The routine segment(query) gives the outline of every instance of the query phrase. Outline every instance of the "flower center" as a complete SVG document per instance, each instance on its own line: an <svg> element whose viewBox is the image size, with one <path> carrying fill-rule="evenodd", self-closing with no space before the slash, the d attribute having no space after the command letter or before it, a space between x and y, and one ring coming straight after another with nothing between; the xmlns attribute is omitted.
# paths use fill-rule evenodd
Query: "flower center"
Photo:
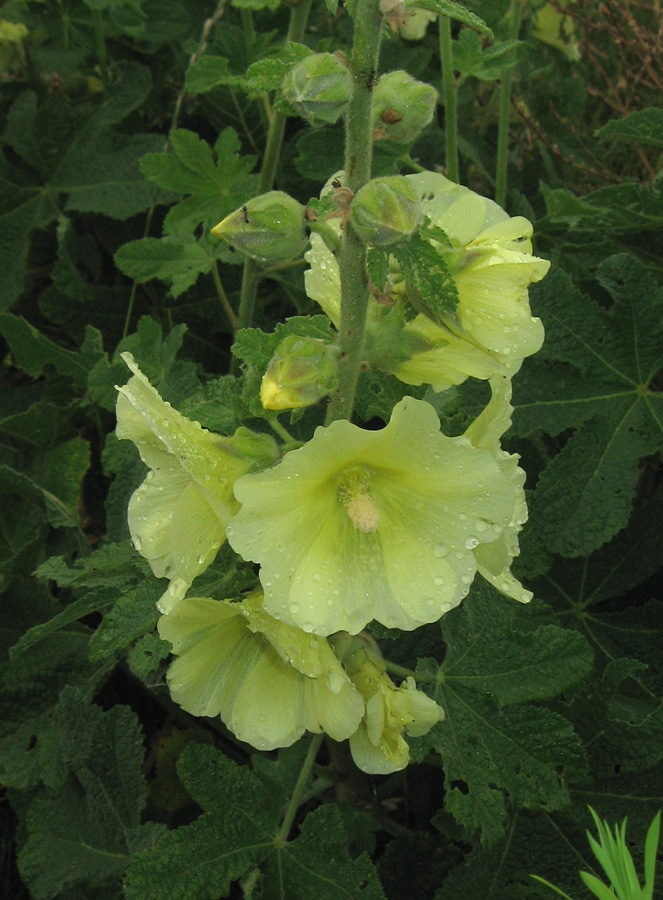
<svg viewBox="0 0 663 900"><path fill-rule="evenodd" d="M338 490L338 498L355 528L364 533L371 533L377 530L379 522L379 514L369 490L370 481L369 472L362 467L348 471Z"/></svg>

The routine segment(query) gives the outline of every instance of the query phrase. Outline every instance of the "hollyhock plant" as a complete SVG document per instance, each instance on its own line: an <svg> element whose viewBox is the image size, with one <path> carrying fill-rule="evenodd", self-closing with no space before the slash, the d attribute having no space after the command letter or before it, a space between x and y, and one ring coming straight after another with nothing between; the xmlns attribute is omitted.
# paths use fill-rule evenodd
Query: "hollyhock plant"
<svg viewBox="0 0 663 900"><path fill-rule="evenodd" d="M239 603L202 598L186 598L170 614L161 618L158 625L160 637L172 643L176 658L168 670L167 679L173 700L195 716L219 716L238 738L261 750L270 750L291 745L307 731L316 733L325 732L338 741L346 739L356 731L364 713L364 702L326 640L274 620L262 608L262 593L256 592Z"/></svg>
<svg viewBox="0 0 663 900"><path fill-rule="evenodd" d="M237 479L234 492L242 507L228 524L227 535L232 547L246 559L261 563L260 577L265 593L265 610L276 619L325 636L341 630L355 634L374 618L388 627L409 630L437 620L466 596L478 566L473 551L478 545L496 540L513 518L514 488L489 451L473 447L465 437L449 438L440 432L439 418L430 404L408 397L397 403L388 426L379 431L364 430L343 419L317 429L311 442L288 453L276 467Z"/></svg>
<svg viewBox="0 0 663 900"><path fill-rule="evenodd" d="M132 440L150 471L129 502L128 523L134 546L147 560L156 576L168 578L171 582L157 605L162 612L168 612L184 595L195 578L209 566L225 539L225 527L238 506L232 491L235 479L255 468L272 464L278 457L277 445L269 436L255 434L241 427L232 438L215 435L177 411L164 401L142 373L129 352L121 355L133 374L128 383L118 389L116 434L118 438Z"/></svg>

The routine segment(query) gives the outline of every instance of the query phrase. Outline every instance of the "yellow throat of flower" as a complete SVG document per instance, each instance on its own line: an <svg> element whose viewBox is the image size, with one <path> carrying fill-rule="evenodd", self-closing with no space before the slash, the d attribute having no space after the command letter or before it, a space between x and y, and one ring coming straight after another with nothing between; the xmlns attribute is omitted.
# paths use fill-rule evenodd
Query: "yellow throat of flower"
<svg viewBox="0 0 663 900"><path fill-rule="evenodd" d="M338 499L356 530L366 533L371 533L377 530L380 518L378 510L369 491L370 483L370 471L363 467L357 467L343 473L343 478L338 489Z"/></svg>

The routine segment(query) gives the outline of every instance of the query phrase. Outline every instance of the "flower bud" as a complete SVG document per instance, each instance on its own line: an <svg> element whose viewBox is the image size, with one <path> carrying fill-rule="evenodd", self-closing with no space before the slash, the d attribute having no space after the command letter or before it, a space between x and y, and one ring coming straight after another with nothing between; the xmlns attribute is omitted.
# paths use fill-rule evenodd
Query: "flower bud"
<svg viewBox="0 0 663 900"><path fill-rule="evenodd" d="M261 261L283 261L295 258L303 252L307 245L307 238L304 206L286 193L279 191L271 191L248 201L244 206L232 213L212 229L212 233L251 258Z"/></svg>
<svg viewBox="0 0 663 900"><path fill-rule="evenodd" d="M406 180L403 176L388 176L371 180L358 192L353 201L351 209L351 220L355 229L364 240L379 248L388 248L404 242L412 235L422 221L422 214L419 201Z"/></svg>
<svg viewBox="0 0 663 900"><path fill-rule="evenodd" d="M337 384L335 363L332 357L333 349L323 341L313 338L290 335L282 341L270 362L261 384L260 398L264 408L275 410L295 409L313 404L329 393Z"/></svg>
<svg viewBox="0 0 663 900"><path fill-rule="evenodd" d="M278 459L279 453L274 439L269 435L254 432L240 425L232 437L227 440L227 444L230 451L249 464L249 471L256 471L271 467Z"/></svg>
<svg viewBox="0 0 663 900"><path fill-rule="evenodd" d="M286 101L296 108L299 114L313 126L336 123L350 100L352 79L349 70L337 56L329 53L319 53L307 56L289 71L283 83L283 91Z"/></svg>
<svg viewBox="0 0 663 900"><path fill-rule="evenodd" d="M387 139L402 143L412 143L432 120L438 97L437 91L430 85L418 81L404 71L396 70L382 76L375 87L373 109L373 127L376 138Z"/></svg>

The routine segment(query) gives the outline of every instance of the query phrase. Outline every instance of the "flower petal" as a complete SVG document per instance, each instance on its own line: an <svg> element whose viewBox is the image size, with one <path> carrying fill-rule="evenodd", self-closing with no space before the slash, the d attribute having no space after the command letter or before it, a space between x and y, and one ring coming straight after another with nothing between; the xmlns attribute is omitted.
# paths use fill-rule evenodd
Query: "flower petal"
<svg viewBox="0 0 663 900"><path fill-rule="evenodd" d="M306 731L329 733L336 741L345 739L356 730L364 710L363 701L325 640L301 633L300 642L307 642L311 655L317 649L320 660L314 667L320 677L308 677L285 660L286 649L297 645L298 639L291 627L277 623L268 624L262 611L258 612L260 599L254 596L247 604L201 598L189 598L182 601L172 613L161 618L158 625L161 638L171 641L176 658L167 675L173 700L195 715L220 716L238 738L264 750L290 745Z"/></svg>
<svg viewBox="0 0 663 900"><path fill-rule="evenodd" d="M341 630L357 634L373 617L385 625L410 630L437 619L465 597L477 567L473 548L494 540L513 517L514 491L489 452L475 448L464 438L449 438L440 433L438 416L429 404L407 397L395 407L390 423L381 431L365 431L344 420L317 430L312 442L290 453L273 469L238 479L235 490L242 507L226 529L229 542L243 557L260 563L266 610L273 618L325 636ZM357 471L365 473L369 488L357 498L371 512L366 521L353 520L341 497Z"/></svg>

